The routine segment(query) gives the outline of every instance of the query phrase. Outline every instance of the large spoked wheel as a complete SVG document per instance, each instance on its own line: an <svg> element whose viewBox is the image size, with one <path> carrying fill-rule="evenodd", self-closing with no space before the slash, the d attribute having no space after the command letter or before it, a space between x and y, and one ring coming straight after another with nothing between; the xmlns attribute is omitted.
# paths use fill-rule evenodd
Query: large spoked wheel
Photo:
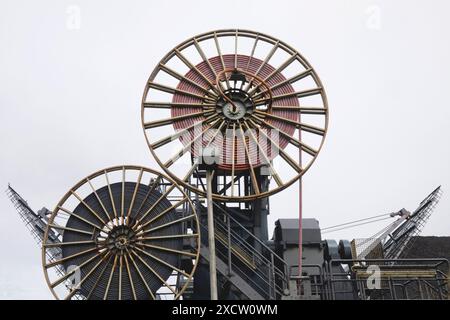
<svg viewBox="0 0 450 320"><path fill-rule="evenodd" d="M149 148L158 163L168 175L194 192L205 195L204 183L192 183L202 177L198 170L204 149L217 150L220 158L215 173L223 188L213 191L214 199L224 201L246 201L268 196L284 189L300 178L311 166L322 147L328 126L328 109L325 91L314 69L298 52L283 42L267 35L245 30L220 30L199 35L180 44L164 57L152 73L145 88L142 101L142 124ZM244 175L250 176L250 191L243 195L237 195L238 180ZM260 175L268 175L274 179L267 188L261 188Z"/></svg>
<svg viewBox="0 0 450 320"><path fill-rule="evenodd" d="M54 296L59 299L177 299L184 292L192 278L198 261L200 240L198 220L193 204L183 189L171 179L153 170L141 167L128 165L114 167L99 171L87 177L71 188L58 204L49 219L43 242L43 267L47 282Z"/></svg>

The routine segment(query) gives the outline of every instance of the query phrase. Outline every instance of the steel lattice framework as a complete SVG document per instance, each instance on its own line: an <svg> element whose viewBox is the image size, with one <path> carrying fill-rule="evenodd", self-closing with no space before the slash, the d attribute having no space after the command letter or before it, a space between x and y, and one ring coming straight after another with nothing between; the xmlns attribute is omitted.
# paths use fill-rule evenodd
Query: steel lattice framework
<svg viewBox="0 0 450 320"><path fill-rule="evenodd" d="M428 219L429 219L440 199L443 192L440 185L421 202L418 207L406 220L403 224L390 234L383 245L384 254L385 258L392 259L404 258L410 249L411 249L415 239L421 232Z"/></svg>

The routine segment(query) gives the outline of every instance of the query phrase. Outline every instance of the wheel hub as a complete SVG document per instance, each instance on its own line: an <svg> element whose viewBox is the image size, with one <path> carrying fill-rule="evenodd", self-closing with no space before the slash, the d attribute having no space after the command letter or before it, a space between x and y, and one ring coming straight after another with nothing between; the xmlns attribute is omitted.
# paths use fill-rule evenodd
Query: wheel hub
<svg viewBox="0 0 450 320"><path fill-rule="evenodd" d="M105 242L107 248L111 251L116 254L124 254L122 253L133 246L133 242L137 241L136 240L136 234L134 230L130 226L124 225L114 226L109 232Z"/></svg>
<svg viewBox="0 0 450 320"><path fill-rule="evenodd" d="M242 90L229 90L225 92L226 98L221 96L218 100L216 104L217 108L217 112L222 114L225 120L232 121L237 121L252 113L254 108L253 102L246 92Z"/></svg>

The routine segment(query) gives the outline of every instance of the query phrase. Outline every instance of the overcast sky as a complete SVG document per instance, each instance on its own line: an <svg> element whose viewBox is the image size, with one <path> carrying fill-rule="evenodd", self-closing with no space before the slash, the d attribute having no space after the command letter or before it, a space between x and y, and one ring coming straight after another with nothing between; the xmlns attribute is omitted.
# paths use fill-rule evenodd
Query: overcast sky
<svg viewBox="0 0 450 320"><path fill-rule="evenodd" d="M140 101L144 85L151 71L165 53L182 41L197 34L219 28L243 28L267 33L290 44L307 58L321 78L328 95L330 111L330 125L325 144L317 160L304 177L304 216L317 218L323 227L404 208L413 210L422 199L437 186L443 184L444 197L424 230L425 235L450 235L450 193L445 193L450 185L450 149L448 140L450 131L450 36L450 3L446 1L378 1L374 0L284 1L205 1L36 1L0 0L0 188L6 189L8 181L20 192L33 208L52 207L71 186L85 176L104 167L119 164L138 164L157 168L146 145L140 122ZM46 299L52 297L43 277L40 253L6 196L0 196L0 207L3 223L0 238L2 249L0 264L0 299ZM297 209L292 200L297 194L297 187L293 186L271 198L270 235L275 220L281 217L297 217ZM385 223L327 235L338 240L370 236L383 227ZM79 13L80 19L70 19Z"/></svg>

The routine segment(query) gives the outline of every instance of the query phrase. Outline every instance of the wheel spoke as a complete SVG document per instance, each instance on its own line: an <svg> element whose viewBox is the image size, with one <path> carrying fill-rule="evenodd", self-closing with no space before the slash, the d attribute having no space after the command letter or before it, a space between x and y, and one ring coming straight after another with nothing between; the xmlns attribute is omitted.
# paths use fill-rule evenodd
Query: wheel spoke
<svg viewBox="0 0 450 320"><path fill-rule="evenodd" d="M83 234L91 235L92 236L93 234L94 233L89 231L77 229L75 228L65 227L58 225L52 223L52 224L47 225L50 227L58 230L62 230L75 232Z"/></svg>
<svg viewBox="0 0 450 320"><path fill-rule="evenodd" d="M236 139L236 125L237 124L233 123L232 136L232 161L231 180L231 197L235 196L234 195L234 191L235 169L235 157Z"/></svg>
<svg viewBox="0 0 450 320"><path fill-rule="evenodd" d="M122 186L121 195L121 216L122 224L124 223L124 219L125 213L124 214L125 196L125 186L126 172L125 167L122 167L122 181L121 188Z"/></svg>
<svg viewBox="0 0 450 320"><path fill-rule="evenodd" d="M170 268L176 271L186 277L189 278L189 276L187 273L180 269L159 258L137 247L135 249L139 250L141 252L147 256L153 259Z"/></svg>
<svg viewBox="0 0 450 320"><path fill-rule="evenodd" d="M194 214L184 217L180 218L156 227L149 229L146 230L142 233L145 234L150 233L164 228L175 224L179 223L195 218L195 216Z"/></svg>
<svg viewBox="0 0 450 320"><path fill-rule="evenodd" d="M110 215L106 209L105 205L104 204L98 195L97 191L96 190L93 186L90 180L91 179L86 178L86 180L93 191L94 194L97 200L101 206L105 214L109 219L113 219ZM109 226L108 227L109 229Z"/></svg>
<svg viewBox="0 0 450 320"><path fill-rule="evenodd" d="M326 135L325 134L325 129L324 129L314 126L301 123L300 125L300 129L303 131L311 133L322 136Z"/></svg>
<svg viewBox="0 0 450 320"><path fill-rule="evenodd" d="M91 226L92 226L97 229L101 231L104 229L100 226L91 222L88 220L82 217L77 214L74 213L69 210L62 207L58 206L58 210L59 209L64 212L70 215L71 216L73 216Z"/></svg>
<svg viewBox="0 0 450 320"><path fill-rule="evenodd" d="M176 122L190 118L196 117L205 116L209 115L210 113L215 111L204 111L200 112L197 112L188 114L165 119L148 122L144 123L144 128L146 129L150 129L168 125L172 124Z"/></svg>
<svg viewBox="0 0 450 320"><path fill-rule="evenodd" d="M63 242L47 243L43 244L43 247L46 248L58 247L65 246L77 245L84 244L93 244L96 242L93 240L87 240L85 241L77 241L67 242Z"/></svg>
<svg viewBox="0 0 450 320"><path fill-rule="evenodd" d="M79 286L81 286L91 275L99 266L103 261L106 256L100 260L86 275L83 279L81 279L78 285ZM74 296L77 291L78 290L72 290L65 298L65 300L69 300L70 299Z"/></svg>
<svg viewBox="0 0 450 320"><path fill-rule="evenodd" d="M280 73L289 66L292 62L296 61L297 57L297 52L296 52L293 54L284 62L276 69L273 71L265 78L263 79L266 81L270 80L274 75Z"/></svg>
<svg viewBox="0 0 450 320"><path fill-rule="evenodd" d="M234 68L237 69L238 63L237 64L237 59L238 53L237 55L238 47L238 30L236 30L235 37L235 48L234 53L235 51L234 58Z"/></svg>
<svg viewBox="0 0 450 320"><path fill-rule="evenodd" d="M151 212L158 206L161 201L167 197L167 195L175 189L175 184L172 184L169 188L165 190L165 191L150 207L142 216L143 217L137 218L136 216L136 221L135 225L136 225L143 221L147 215Z"/></svg>
<svg viewBox="0 0 450 320"><path fill-rule="evenodd" d="M173 288L155 271L152 267L148 265L146 261L140 256L132 249L131 251L147 268L147 269L151 271L159 280L165 284L167 288L171 290L174 295L178 295L177 294Z"/></svg>
<svg viewBox="0 0 450 320"><path fill-rule="evenodd" d="M192 166L191 167L185 175L183 179L183 181L188 182L193 173L197 170L199 164L199 160L197 159L195 159Z"/></svg>
<svg viewBox="0 0 450 320"><path fill-rule="evenodd" d="M216 101L212 98L208 97L204 95L200 95L189 91L186 91L174 88L162 84L150 82L149 81L148 86L149 88L164 92L171 94L179 94L199 99L202 101L208 101L213 102Z"/></svg>
<svg viewBox="0 0 450 320"><path fill-rule="evenodd" d="M279 41L277 41L273 47L271 49L267 56L263 62L258 68L254 75L254 76L258 76L263 67L267 64L274 54L278 48L279 46ZM246 86L244 90L244 91L248 92L252 85L255 78L253 77Z"/></svg>
<svg viewBox="0 0 450 320"><path fill-rule="evenodd" d="M131 216L132 211L134 204L137 192L139 188L141 181L143 173L143 168L141 168L139 174L137 182L134 190L130 204L127 215L126 216L126 225L129 225L129 220Z"/></svg>
<svg viewBox="0 0 450 320"><path fill-rule="evenodd" d="M99 248L93 247L95 248L90 248L86 250L79 252L76 253L48 263L48 264L45 265L45 268L50 268L63 263L64 262L77 257L87 254L94 251L98 249Z"/></svg>
<svg viewBox="0 0 450 320"><path fill-rule="evenodd" d="M118 256L116 255L114 258L113 266L112 266L108 281L106 289L104 295L103 300L106 300L108 296L109 290L111 283L113 275L115 271Z"/></svg>
<svg viewBox="0 0 450 320"><path fill-rule="evenodd" d="M195 66L177 49L175 49L175 54L189 69L193 70L199 75L203 78L203 80L207 82L211 87L212 90L218 95L220 94L215 86L215 84L209 79Z"/></svg>
<svg viewBox="0 0 450 320"><path fill-rule="evenodd" d="M239 124L239 128L242 136L242 140L244 145L245 154L247 158L249 166L250 171L251 179L253 186L255 194L259 194L260 192L259 188L258 183L252 162L249 152L248 147L246 141L244 132L240 123Z"/></svg>
<svg viewBox="0 0 450 320"><path fill-rule="evenodd" d="M144 109L145 108L152 108L163 109L182 108L214 108L216 104L212 103L186 103L164 102L159 102L145 101L147 102L143 102Z"/></svg>
<svg viewBox="0 0 450 320"><path fill-rule="evenodd" d="M117 220L118 218L118 217L115 204L114 198L112 193L111 186L109 180L108 173L105 169L104 173L106 180L108 188L109 194L110 199L114 214L114 216Z"/></svg>
<svg viewBox="0 0 450 320"><path fill-rule="evenodd" d="M122 300L122 277L123 261L123 257L124 256L120 255L119 262L119 281L118 300Z"/></svg>
<svg viewBox="0 0 450 320"><path fill-rule="evenodd" d="M219 55L222 66L222 70L225 70L226 68L223 57L218 40L217 35L218 34L214 33L214 38L215 44L218 54ZM231 88L229 82L227 78L225 76L225 81L228 89L230 89Z"/></svg>
<svg viewBox="0 0 450 320"><path fill-rule="evenodd" d="M274 115L270 113L264 112L260 110L255 110L255 114L260 114L261 116L270 118L287 123L301 129L301 130L315 134L323 136L325 133L325 129L320 128L315 126L300 123L294 120L284 118L284 117Z"/></svg>
<svg viewBox="0 0 450 320"><path fill-rule="evenodd" d="M146 204L148 199L150 195L160 183L162 179L162 176L158 176L152 183L151 181L149 185L149 189L147 192L145 197L142 201L140 205L138 210L136 212L136 216L135 214L136 219L135 226L138 221L139 221L138 218L144 205Z"/></svg>
<svg viewBox="0 0 450 320"><path fill-rule="evenodd" d="M153 240L171 239L178 238L186 238L197 237L200 235L197 233L193 233L191 234L183 234L169 235L159 236L143 237L138 239L144 241L148 240L150 241Z"/></svg>
<svg viewBox="0 0 450 320"><path fill-rule="evenodd" d="M303 169L298 165L296 161L289 156L280 146L276 143L262 130L258 131L268 140L271 142L272 146L273 146L277 149L280 154L280 155L293 169L299 173L303 172Z"/></svg>
<svg viewBox="0 0 450 320"><path fill-rule="evenodd" d="M259 39L259 34L257 34L255 38L255 39L251 52L250 56L248 60L247 65L245 70L248 71L256 49Z"/></svg>
<svg viewBox="0 0 450 320"><path fill-rule="evenodd" d="M209 124L212 119L218 119L217 115L214 114L200 121L198 121L186 128L175 133L171 135L158 140L150 144L151 149L156 149L165 145L173 141L174 141L185 134L189 133L192 130L197 126L199 126L203 124Z"/></svg>
<svg viewBox="0 0 450 320"><path fill-rule="evenodd" d="M217 74L214 68L209 60L206 56L199 43L196 38L193 39L194 43L194 47L195 46L197 51L200 55L203 60L208 66L212 73L215 79L216 78L217 80ZM217 84L217 85L221 85L221 84L220 80ZM216 94L216 98L218 97Z"/></svg>
<svg viewBox="0 0 450 320"><path fill-rule="evenodd" d="M126 267L129 280L130 281L131 289L133 296L134 300L137 300L137 298L135 290L134 284L131 273L128 261L127 255L124 255L124 258Z"/></svg>
<svg viewBox="0 0 450 320"><path fill-rule="evenodd" d="M280 73L294 61L296 60L297 56L297 52L296 52L292 55L283 63L276 69L271 72L268 76L263 79L265 83L266 82L269 81L273 76ZM262 83L263 82L260 82L247 93L251 96L252 96L255 91L259 89Z"/></svg>
<svg viewBox="0 0 450 320"><path fill-rule="evenodd" d="M71 190L71 194L75 196L92 214L99 220L102 224L107 225L107 222L100 217L97 212L92 209L75 191Z"/></svg>
<svg viewBox="0 0 450 320"><path fill-rule="evenodd" d="M99 277L98 275L97 279L91 289L87 297L86 297L89 301L89 299L100 281L100 280L105 272L109 264L109 262L111 259L110 253L108 252L102 260L103 262L108 256L108 260L105 264L101 271Z"/></svg>
<svg viewBox="0 0 450 320"><path fill-rule="evenodd" d="M294 97L301 98L319 94L323 93L322 92L322 88L320 87L318 88L314 88L296 92L288 93L276 96L272 96L272 101L274 101L286 98ZM261 98L263 99L258 99L254 100L254 105L257 106L266 104L267 100L270 100L266 98Z"/></svg>
<svg viewBox="0 0 450 320"><path fill-rule="evenodd" d="M137 244L145 247L163 251L168 252L174 253L191 257L195 257L197 255L195 254L190 252L178 250L160 246L142 243L139 243Z"/></svg>
<svg viewBox="0 0 450 320"><path fill-rule="evenodd" d="M168 168L173 165L176 161L183 157L183 156L192 146L195 143L201 138L203 138L205 133L209 130L213 128L220 120L221 119L217 119L212 123L211 122L210 126L203 129L202 132L192 139L180 150L172 156L169 160L164 163L164 168Z"/></svg>
<svg viewBox="0 0 450 320"><path fill-rule="evenodd" d="M318 151L308 145L293 137L287 133L275 127L269 123L258 119L258 124L259 122L260 126L265 126L270 129L275 130L285 137L291 144L298 148L300 148L307 153L314 157L318 154ZM256 126L258 125L255 123L250 119L249 121L255 125Z"/></svg>
<svg viewBox="0 0 450 320"><path fill-rule="evenodd" d="M200 90L206 94L211 99L216 99L218 96L214 93L206 89L200 85L196 82L180 74L174 70L163 64L160 64L160 66L161 70L165 72L175 78L181 81L186 82Z"/></svg>
<svg viewBox="0 0 450 320"><path fill-rule="evenodd" d="M311 107L289 106L271 106L272 110L278 110L283 111L281 110L293 111L297 111L301 113L299 114L319 115L324 115L327 113L327 109L325 108Z"/></svg>
<svg viewBox="0 0 450 320"><path fill-rule="evenodd" d="M73 270L66 273L61 277L56 280L50 284L50 287L53 288L59 285L73 274L74 274L77 269L73 269ZM100 256L100 254L98 254L90 258L78 266L76 267L79 269L80 269L92 261L96 258Z"/></svg>
<svg viewBox="0 0 450 320"><path fill-rule="evenodd" d="M244 121L244 125L255 143L257 144L257 150L259 150L263 156L265 161L269 166L271 170L271 174L274 178L276 182L279 187L283 185L283 182L271 163L271 161L264 150L259 144L257 139L254 135L251 129L246 121Z"/></svg>
<svg viewBox="0 0 450 320"><path fill-rule="evenodd" d="M277 89L286 85L291 85L296 82L310 75L313 71L311 68L309 68L292 77L282 81L276 84L271 87L268 88L272 91L273 91ZM264 94L268 92L268 90L264 90L259 93L252 96L253 100ZM254 93L253 90L252 93Z"/></svg>
<svg viewBox="0 0 450 320"><path fill-rule="evenodd" d="M209 147L215 140L217 136L221 131L223 127L226 123L224 120L222 120L219 125L216 131L213 135L209 140L206 145L205 148Z"/></svg>
<svg viewBox="0 0 450 320"><path fill-rule="evenodd" d="M142 274L139 268L134 259L130 253L130 252L127 248L127 253L131 260L141 279L141 280L144 284L148 292L154 301L156 298L154 294L148 285L148 284Z"/></svg>
<svg viewBox="0 0 450 320"><path fill-rule="evenodd" d="M171 206L167 208L157 215L148 221L141 225L141 226L138 230L146 227L146 226L160 218L160 217L164 215L188 201L188 199L189 198L185 197L183 199L177 202Z"/></svg>

